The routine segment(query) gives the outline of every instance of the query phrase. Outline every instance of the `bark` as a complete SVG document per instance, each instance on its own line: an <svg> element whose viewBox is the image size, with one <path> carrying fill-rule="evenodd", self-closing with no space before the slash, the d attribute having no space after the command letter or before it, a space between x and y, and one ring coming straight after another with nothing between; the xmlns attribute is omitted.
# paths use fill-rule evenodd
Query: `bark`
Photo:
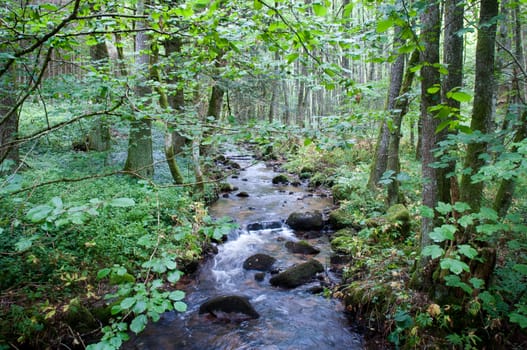
<svg viewBox="0 0 527 350"><path fill-rule="evenodd" d="M448 98L447 93L461 87L463 82L463 36L458 35L458 32L463 29L464 0L446 0L445 5L444 23L445 23L444 33L443 62L448 67L448 73L444 78L442 84L442 103L451 110L448 118L455 118L459 113L461 102ZM456 165L455 161L448 161L445 167L437 169L438 183L438 200L445 203L453 203L459 200L459 187L457 178L454 174ZM444 140L448 137L449 132L448 128L444 128L437 136L439 141Z"/></svg>
<svg viewBox="0 0 527 350"><path fill-rule="evenodd" d="M518 143L527 137L527 108L524 102L524 96L526 96L527 90L520 76L519 67L513 67L513 78L511 86L511 97L510 102L513 108L509 108L509 113L514 113L519 115L517 122L513 128L515 134L512 142ZM493 207L501 218L505 217L513 201L517 179L513 178L503 179L496 194ZM515 54L517 62L524 62L524 54L523 50L520 15L518 7L514 7L515 23ZM518 146L513 146L510 152L514 153L518 151Z"/></svg>
<svg viewBox="0 0 527 350"><path fill-rule="evenodd" d="M138 116L130 123L130 129L128 151L127 159L124 168L124 170L129 172L136 176L147 178L152 177L154 172L153 159L151 121L148 117ZM139 99L150 95L150 90L146 84L149 72L149 56L146 52L149 48L148 39L147 34L142 30L147 28L145 21L139 21L137 26L138 32L135 39L136 51L138 54L136 65L138 80L135 90L135 94ZM144 15L145 1L139 0L137 3L137 15ZM140 110L135 110L134 113L140 113Z"/></svg>
<svg viewBox="0 0 527 350"><path fill-rule="evenodd" d="M481 0L479 27L477 36L475 82L473 109L470 129L474 132L478 132L484 135L488 133L489 122L492 118L494 83L494 68L496 27L495 18L498 14L498 0ZM487 143L481 140L477 140L468 144L466 154L464 165L464 172L461 183L461 200L469 204L474 212L478 212L481 206L482 196L484 186L483 182L472 182L472 176L477 173L484 164L484 161L481 156L486 153L487 147ZM462 240L467 240L470 238L464 236Z"/></svg>
<svg viewBox="0 0 527 350"><path fill-rule="evenodd" d="M374 157L370 170L370 173L368 183L368 188L372 189L376 189L379 181L386 170L387 165L388 153L388 148L390 132L387 122L383 120L379 130L379 133L377 139Z"/></svg>
<svg viewBox="0 0 527 350"><path fill-rule="evenodd" d="M409 104L408 94L412 86L415 73L412 69L419 63L419 53L417 50L413 52L407 65L406 71L402 80L399 97L395 100L394 113L392 120L392 130L390 135L390 139L388 147L388 153L387 170L391 170L394 171L394 178L392 182L388 184L387 193L387 202L389 206L402 202L401 196L399 192L399 182L396 178L396 175L400 173L400 162L399 153L402 121L404 117L408 112ZM401 62L401 67L397 67L396 69L405 68Z"/></svg>
<svg viewBox="0 0 527 350"><path fill-rule="evenodd" d="M166 120L165 125L166 128L164 148L166 160L173 179L175 184L184 184L184 178L177 163L174 144L175 144L173 136L175 132L170 130L171 123ZM160 83L162 80L158 65L158 56L159 54L157 45L152 48L152 55L154 58L154 63L151 69L151 75L153 79ZM169 99L165 90L158 83L156 90L159 96L159 103L161 108L165 110L169 109Z"/></svg>
<svg viewBox="0 0 527 350"><path fill-rule="evenodd" d="M436 146L436 130L438 126L438 120L430 110L430 108L440 103L440 93L429 93L429 89L439 84L440 80L439 70L434 65L439 63L440 16L438 3L430 3L421 18L423 24L422 33L423 50L421 54L421 61L423 65L421 72L421 131L420 135L421 147L421 156L423 183L422 192L422 204L430 208L435 208L437 204L437 173L435 168L430 165L436 161L433 150ZM433 285L432 274L429 257L423 256L418 263L417 273L413 282L418 287L424 290L430 291ZM435 219L423 216L421 223L421 240L420 245L421 249L431 244L429 234L433 229Z"/></svg>
<svg viewBox="0 0 527 350"><path fill-rule="evenodd" d="M110 127L107 118L103 116L98 117L88 134L87 141L87 149L97 151L106 151L110 149L111 143ZM94 66L100 71L104 73L108 73L108 67L109 55L106 43L103 40L90 48L90 57ZM102 102L104 97L98 97L95 102L97 103Z"/></svg>
<svg viewBox="0 0 527 350"><path fill-rule="evenodd" d="M0 118L3 122L0 125L0 165L2 165L2 172L8 172L15 168L19 163L20 161L18 144L11 143L15 140L18 131L19 119L19 113L18 109L13 110L13 107L17 104L16 97L17 86L16 79L16 66L12 65L9 70L0 76ZM10 160L10 162L6 164L6 160ZM6 144L10 144L10 146L5 146Z"/></svg>

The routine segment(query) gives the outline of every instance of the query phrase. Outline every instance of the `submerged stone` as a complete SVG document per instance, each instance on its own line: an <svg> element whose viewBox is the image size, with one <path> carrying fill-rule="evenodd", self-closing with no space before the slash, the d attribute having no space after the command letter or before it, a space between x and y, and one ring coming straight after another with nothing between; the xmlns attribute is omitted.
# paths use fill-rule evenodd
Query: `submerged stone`
<svg viewBox="0 0 527 350"><path fill-rule="evenodd" d="M318 248L314 247L307 242L303 240L295 242L293 241L289 241L285 243L285 246L290 252L298 254L302 254L313 255L320 253L320 251Z"/></svg>
<svg viewBox="0 0 527 350"><path fill-rule="evenodd" d="M317 273L325 271L323 265L318 261L314 259L310 259L309 261L294 266L272 277L270 280L271 285L280 287L289 288L295 288L301 285L309 282L315 277Z"/></svg>
<svg viewBox="0 0 527 350"><path fill-rule="evenodd" d="M227 319L231 320L236 319L240 320L250 318L257 318L260 316L252 306L247 297L235 295L225 295L211 298L202 304L199 309L199 314L208 313L218 318Z"/></svg>
<svg viewBox="0 0 527 350"><path fill-rule="evenodd" d="M279 174L272 179L272 183L275 184L287 184L289 183L289 179L286 175L282 174Z"/></svg>
<svg viewBox="0 0 527 350"><path fill-rule="evenodd" d="M286 224L293 229L298 230L321 230L324 226L323 216L320 211L316 210L311 212L295 212L291 213L286 221Z"/></svg>
<svg viewBox="0 0 527 350"><path fill-rule="evenodd" d="M276 259L266 254L255 254L246 259L243 264L243 268L247 270L270 271L273 265L276 261Z"/></svg>

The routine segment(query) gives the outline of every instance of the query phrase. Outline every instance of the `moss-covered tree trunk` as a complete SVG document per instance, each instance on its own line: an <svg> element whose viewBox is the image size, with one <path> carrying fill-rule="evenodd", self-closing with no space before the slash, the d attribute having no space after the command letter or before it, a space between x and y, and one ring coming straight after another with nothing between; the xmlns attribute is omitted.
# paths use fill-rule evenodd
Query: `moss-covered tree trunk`
<svg viewBox="0 0 527 350"><path fill-rule="evenodd" d="M408 63L404 76L400 90L400 94L395 103L394 113L392 119L392 130L390 134L390 138L388 148L388 153L387 170L390 170L394 172L394 180L388 184L387 193L387 201L389 207L400 202L399 181L396 176L400 173L400 159L399 154L401 134L401 127L403 118L407 114L409 106L409 100L408 95L412 86L413 81L415 74L414 68L419 62L419 51L415 50L412 54Z"/></svg>
<svg viewBox="0 0 527 350"><path fill-rule="evenodd" d="M380 126L375 148L374 158L373 158L368 181L368 188L373 190L377 188L379 181L386 170L387 165L388 153L388 147L390 132L387 122L383 120Z"/></svg>
<svg viewBox="0 0 527 350"><path fill-rule="evenodd" d="M423 27L421 37L424 47L421 53L421 62L423 66L421 70L421 131L420 135L422 172L423 181L422 190L422 204L430 208L435 208L437 204L437 170L431 165L437 161L433 151L436 146L436 132L438 125L438 120L430 108L440 103L440 96L438 92L430 93L440 82L440 77L437 65L439 61L440 17L439 5L436 1L428 4L421 17ZM430 291L433 286L432 274L433 269L429 264L430 258L422 256L419 262L413 284L423 290ZM421 223L421 249L431 244L429 233L434 229L434 217L423 216Z"/></svg>
<svg viewBox="0 0 527 350"><path fill-rule="evenodd" d="M101 116L96 119L88 134L87 143L87 147L89 150L100 151L106 151L110 149L111 143L111 139L109 122L105 116ZM102 40L90 48L90 57L92 61L92 65L98 69L101 73L109 73L108 65L109 55L106 43L103 38ZM105 97L101 96L97 100L101 100ZM94 101L98 103L102 101Z"/></svg>
<svg viewBox="0 0 527 350"><path fill-rule="evenodd" d="M476 57L475 83L474 94L473 109L470 129L476 134L486 135L489 130L489 125L492 118L493 106L495 51L496 27L496 17L498 14L498 4L497 0L481 0L479 27L477 36ZM484 164L484 160L482 157L487 151L487 142L482 139L478 139L468 144L463 168L464 168L463 176L461 182L461 200L469 204L474 212L480 211L484 185L483 181L473 182L472 176L478 172ZM460 240L467 241L471 238L467 236Z"/></svg>
<svg viewBox="0 0 527 350"><path fill-rule="evenodd" d="M522 80L520 72L521 68L516 65L513 69L513 76L510 91L510 104L508 114L517 116L516 122L510 127L514 133L513 143L518 143L527 137L527 107L524 102L527 97L527 91L525 83ZM516 178L508 178L502 180L495 198L493 207L500 217L505 217L512 203L516 185ZM524 62L524 57L522 37L522 27L519 6L514 7L514 34L515 58L518 63ZM510 151L514 153L518 151L518 148L515 144Z"/></svg>
<svg viewBox="0 0 527 350"><path fill-rule="evenodd" d="M441 89L442 103L451 110L447 118L455 119L459 116L459 112L461 105L459 101L449 97L449 92L453 92L462 87L463 83L463 37L458 33L463 29L464 13L464 0L446 0L444 7L444 33L443 56L443 64L448 68L448 74L444 76ZM459 185L455 172L456 162L452 160L448 160L444 166L437 169L438 175L438 200L445 203L452 203L459 200ZM449 128L447 127L438 133L438 140L445 140L448 136L449 132Z"/></svg>
<svg viewBox="0 0 527 350"><path fill-rule="evenodd" d="M142 103L136 105L134 112L135 114L134 119L130 124L130 128L128 149L128 153L125 165L124 170L136 176L148 178L152 177L154 172L153 159L151 120L146 116L141 113ZM136 83L135 94L138 100L143 99L150 94L150 89L146 84L149 74L149 56L148 52L149 48L148 37L144 30L147 26L145 21L138 21L137 27L138 31L135 38L137 55L136 68L138 79ZM142 16L145 12L145 0L139 0L137 3L137 14Z"/></svg>
<svg viewBox="0 0 527 350"><path fill-rule="evenodd" d="M17 144L13 142L18 131L19 117L18 109L13 109L16 103L15 85L16 81L13 67L7 72L0 76L0 165L2 165L2 172L9 171L19 164L20 160L19 153L19 149Z"/></svg>
<svg viewBox="0 0 527 350"><path fill-rule="evenodd" d="M184 140L184 138L179 132L175 130L178 117L184 111L185 98L183 89L178 85L179 81L176 74L173 72L167 75L169 76L168 81L169 85L176 88L172 91L166 91L160 87L158 89L160 107L167 110L170 106L175 114L176 122L166 121L165 142L164 148L165 150L165 156L172 178L176 184L181 184L185 182L177 161L176 156L180 149L180 144L177 140ZM182 44L178 37L173 36L165 41L163 44L166 56L172 59L180 53ZM161 75L156 64L152 69L152 75L157 81L161 82ZM157 60L158 50L154 51Z"/></svg>

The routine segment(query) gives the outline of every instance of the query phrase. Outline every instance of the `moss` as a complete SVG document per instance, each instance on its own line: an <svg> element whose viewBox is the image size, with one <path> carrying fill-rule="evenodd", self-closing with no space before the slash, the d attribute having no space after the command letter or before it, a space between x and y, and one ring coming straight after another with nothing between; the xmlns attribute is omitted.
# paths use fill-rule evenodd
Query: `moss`
<svg viewBox="0 0 527 350"><path fill-rule="evenodd" d="M343 207L333 210L329 215L329 223L334 229L338 229L356 226L355 219L352 213L351 213Z"/></svg>
<svg viewBox="0 0 527 350"><path fill-rule="evenodd" d="M386 316L393 313L393 309L397 304L397 297L388 283L381 283L378 281L362 280L350 283L343 291L343 298L346 309L369 319L369 322L374 322L378 324L384 323Z"/></svg>
<svg viewBox="0 0 527 350"><path fill-rule="evenodd" d="M128 273L124 273L123 275L115 274L117 273L112 273L109 279L109 283L112 285L119 285L125 283L134 283L136 278L132 275Z"/></svg>
<svg viewBox="0 0 527 350"><path fill-rule="evenodd" d="M289 183L289 179L286 175L282 174L279 174L272 179L272 183L275 184L285 184Z"/></svg>
<svg viewBox="0 0 527 350"><path fill-rule="evenodd" d="M68 306L67 312L64 318L65 322L75 330L81 333L85 333L97 328L99 323L97 321L90 311L77 300L73 300Z"/></svg>

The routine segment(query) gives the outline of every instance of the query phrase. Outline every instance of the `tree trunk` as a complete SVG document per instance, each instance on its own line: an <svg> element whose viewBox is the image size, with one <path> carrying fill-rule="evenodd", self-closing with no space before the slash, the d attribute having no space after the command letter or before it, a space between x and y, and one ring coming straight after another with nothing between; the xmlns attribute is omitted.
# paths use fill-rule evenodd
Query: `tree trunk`
<svg viewBox="0 0 527 350"><path fill-rule="evenodd" d="M97 151L106 151L110 149L111 143L110 126L108 120L104 115L96 119L94 124L88 133L87 142L87 149ZM92 63L97 69L99 72L108 73L109 71L108 67L109 55L107 46L103 39L103 40L90 48L90 56ZM106 97L104 96L99 96L95 102L98 103Z"/></svg>
<svg viewBox="0 0 527 350"><path fill-rule="evenodd" d="M430 108L440 103L440 93L430 93L429 89L438 85L441 80L437 66L439 59L440 17L439 4L435 2L429 4L421 16L423 26L421 35L424 46L421 56L421 62L423 66L421 70L421 132L420 136L421 144L421 157L423 182L422 193L422 205L435 209L437 202L437 173L435 168L431 165L436 162L433 150L436 146L436 130L438 126L438 121L435 114L431 112ZM422 256L418 264L414 283L421 289L429 291L433 285L432 270L429 264L430 258ZM421 240L420 245L421 249L431 244L429 234L434 228L434 218L423 216L421 223Z"/></svg>
<svg viewBox="0 0 527 350"><path fill-rule="evenodd" d="M498 0L481 0L479 27L477 38L476 55L475 85L472 118L470 127L473 132L478 132L485 136L488 132L489 122L492 117L494 82L494 69L496 24L492 22L498 14ZM484 160L480 157L487 151L487 142L477 140L468 144L465 158L463 175L461 183L461 200L469 204L474 212L478 212L481 206L482 196L484 186L483 182L472 182L472 176L477 173L484 164ZM470 237L463 237L462 241L468 241Z"/></svg>
<svg viewBox="0 0 527 350"><path fill-rule="evenodd" d="M0 119L2 122L0 125L0 157L1 173L7 173L14 169L18 165L20 161L18 144L12 144L16 137L18 131L19 119L19 111L12 108L16 105L16 69L14 63L11 68L0 77Z"/></svg>
<svg viewBox="0 0 527 350"><path fill-rule="evenodd" d="M523 102L527 92L525 85L520 76L520 67L515 66L513 69L513 78L511 86L511 95L510 104L515 107L509 109L509 114L515 114L519 116L513 128L515 133L513 142L518 143L527 137L527 107ZM505 217L511 205L515 190L517 180L513 177L508 179L503 179L496 194L493 207L501 218ZM524 60L520 15L518 7L514 8L515 55L518 62L522 63ZM515 144L510 151L514 153L518 151L518 148Z"/></svg>
<svg viewBox="0 0 527 350"><path fill-rule="evenodd" d="M419 62L419 51L415 50L412 54L408 63L400 89L399 97L395 101L393 118L392 121L392 128L388 148L387 170L392 170L394 173L394 180L388 184L387 193L387 204L390 206L401 202L399 190L399 181L397 180L397 176L400 172L400 162L399 153L401 133L401 126L403 118L408 111L409 105L408 93L410 92L415 74L413 69ZM395 67L395 69L404 69L404 62L400 63L402 67Z"/></svg>
<svg viewBox="0 0 527 350"><path fill-rule="evenodd" d="M128 150L128 154L124 169L125 170L136 176L147 178L152 177L154 172L153 159L151 120L147 117L141 116L137 116L130 124L130 129ZM147 34L142 30L146 28L146 21L139 21L137 27L140 31L136 34L135 43L135 49L137 53L136 68L138 80L135 90L135 94L138 99L146 97L150 94L150 90L146 84L149 73L149 56L146 52L149 48ZM137 14L143 16L145 7L145 0L138 0L137 5ZM140 112L140 105L138 110L134 111L136 114Z"/></svg>
<svg viewBox="0 0 527 350"><path fill-rule="evenodd" d="M379 129L374 156L370 170L370 173L368 183L368 188L372 189L372 190L376 189L379 181L386 170L387 165L388 153L388 145L389 143L390 131L386 120L383 120Z"/></svg>
<svg viewBox="0 0 527 350"><path fill-rule="evenodd" d="M166 128L165 135L165 144L164 142L165 157L175 184L184 184L184 179L178 165L174 149L175 149L174 145L175 143L173 137L174 132L170 130L171 124L168 120L164 123ZM152 57L154 62L151 66L151 74L152 78L159 83L156 88L156 90L159 95L159 103L161 108L165 110L169 109L169 99L165 90L161 86L161 81L162 81L158 66L158 61L159 51L157 45L152 45Z"/></svg>
<svg viewBox="0 0 527 350"><path fill-rule="evenodd" d="M444 21L445 25L444 32L444 36L443 63L448 67L448 73L444 78L442 84L442 103L451 110L448 118L452 118L451 115L459 115L460 106L460 102L447 96L448 92L454 91L462 87L463 81L463 36L458 35L459 31L463 28L464 4L464 0L446 0L445 7ZM459 185L455 174L456 161L448 161L446 167L437 169L438 183L438 200L445 203L452 203L459 200ZM448 137L449 131L447 127L437 134L438 142L444 140Z"/></svg>

